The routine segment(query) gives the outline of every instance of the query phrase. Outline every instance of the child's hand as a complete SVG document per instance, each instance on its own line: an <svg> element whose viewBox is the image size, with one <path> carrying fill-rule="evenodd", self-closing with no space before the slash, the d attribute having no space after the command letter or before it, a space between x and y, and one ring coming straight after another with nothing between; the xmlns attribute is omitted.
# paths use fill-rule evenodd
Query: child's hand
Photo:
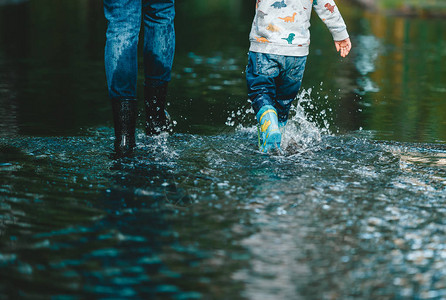
<svg viewBox="0 0 446 300"><path fill-rule="evenodd" d="M337 52L340 52L340 54L342 57L346 57L349 53L352 47L351 42L349 38L346 39L341 41L335 41L335 44Z"/></svg>

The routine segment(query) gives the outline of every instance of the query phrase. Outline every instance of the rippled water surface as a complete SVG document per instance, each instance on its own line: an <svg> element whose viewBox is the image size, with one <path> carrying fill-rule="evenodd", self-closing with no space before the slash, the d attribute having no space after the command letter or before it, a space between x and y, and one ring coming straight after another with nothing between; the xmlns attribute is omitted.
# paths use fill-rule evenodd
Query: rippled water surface
<svg viewBox="0 0 446 300"><path fill-rule="evenodd" d="M171 86L169 111L177 124L173 134L147 138L138 127L137 149L134 158L110 160L113 133L102 65L103 25L100 3L74 0L62 5L60 1L43 0L0 6L0 275L0 299L39 298L76 299L95 298L136 299L446 299L446 135L445 70L440 66L445 57L445 19L408 19L364 13L360 9L343 5L355 49L345 61L336 57L326 29L315 18L313 32L312 49L301 94L295 102L280 153L265 155L256 150L257 130L247 101L244 70L252 6L235 1L187 1L177 4L177 53ZM13 30L5 27L17 19L23 20ZM65 34L60 34L51 22L57 22Z"/></svg>

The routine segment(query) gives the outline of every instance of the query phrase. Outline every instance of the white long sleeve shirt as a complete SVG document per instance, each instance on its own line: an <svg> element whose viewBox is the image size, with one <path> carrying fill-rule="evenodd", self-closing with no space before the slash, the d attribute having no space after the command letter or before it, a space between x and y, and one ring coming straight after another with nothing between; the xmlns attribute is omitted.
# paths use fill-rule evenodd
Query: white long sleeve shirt
<svg viewBox="0 0 446 300"><path fill-rule="evenodd" d="M335 41L340 41L349 37L346 26L337 6L333 0L257 0L256 7L256 14L252 26L250 36L250 51L257 52L289 56L305 56L309 54L310 36L310 22L311 12L313 7L318 15L326 25L331 33Z"/></svg>

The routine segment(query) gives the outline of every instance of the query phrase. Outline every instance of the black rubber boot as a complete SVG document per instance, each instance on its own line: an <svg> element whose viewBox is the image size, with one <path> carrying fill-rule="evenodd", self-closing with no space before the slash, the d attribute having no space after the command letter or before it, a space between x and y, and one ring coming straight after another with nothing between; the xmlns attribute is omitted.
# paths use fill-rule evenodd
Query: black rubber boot
<svg viewBox="0 0 446 300"><path fill-rule="evenodd" d="M135 132L137 112L137 100L123 100L115 99L112 100L113 120L114 118L115 140L114 144L115 152L115 157L118 158L131 156L131 155L136 144L135 141Z"/></svg>
<svg viewBox="0 0 446 300"><path fill-rule="evenodd" d="M145 126L147 135L154 135L171 130L171 123L170 118L166 110L165 111L167 92L167 83L157 87L145 86L144 94L145 102L146 124Z"/></svg>

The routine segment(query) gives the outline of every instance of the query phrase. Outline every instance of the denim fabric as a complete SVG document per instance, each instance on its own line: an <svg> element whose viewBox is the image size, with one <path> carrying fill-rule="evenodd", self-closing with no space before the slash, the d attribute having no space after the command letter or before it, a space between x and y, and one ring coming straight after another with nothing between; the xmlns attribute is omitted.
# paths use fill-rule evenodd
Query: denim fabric
<svg viewBox="0 0 446 300"><path fill-rule="evenodd" d="M246 70L246 77L248 88L248 95L251 101L255 114L265 105L271 105L277 110L279 122L286 122L291 105L297 94L300 89L305 67L307 56L285 56L253 52L249 52L248 57L248 64Z"/></svg>
<svg viewBox="0 0 446 300"><path fill-rule="evenodd" d="M174 19L175 15L174 0L104 0L104 14L108 24L106 35L105 58L105 67L109 94L112 99L136 99L138 64L137 60L138 50L138 40L142 20L144 27L144 66L145 84L156 87L170 81L175 47L175 40Z"/></svg>

